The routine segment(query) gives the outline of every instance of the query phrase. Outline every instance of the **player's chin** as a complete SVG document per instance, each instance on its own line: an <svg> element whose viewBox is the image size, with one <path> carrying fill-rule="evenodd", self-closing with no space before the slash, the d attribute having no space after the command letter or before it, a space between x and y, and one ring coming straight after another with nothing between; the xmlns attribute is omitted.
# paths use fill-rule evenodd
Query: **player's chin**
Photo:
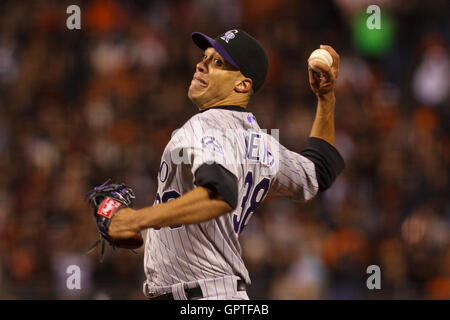
<svg viewBox="0 0 450 320"><path fill-rule="evenodd" d="M194 85L196 84L191 84L188 90L188 96L191 101L195 101L199 99L202 96L206 89L206 87L201 87Z"/></svg>

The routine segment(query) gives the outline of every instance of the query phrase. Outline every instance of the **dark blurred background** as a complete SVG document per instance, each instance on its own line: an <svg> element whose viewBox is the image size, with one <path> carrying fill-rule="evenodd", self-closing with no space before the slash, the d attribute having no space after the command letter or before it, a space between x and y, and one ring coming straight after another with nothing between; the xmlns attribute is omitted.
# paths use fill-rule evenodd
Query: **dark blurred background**
<svg viewBox="0 0 450 320"><path fill-rule="evenodd" d="M186 95L197 62L202 54L189 38L192 31L200 31L213 36L237 26L255 36L267 49L270 59L270 72L263 90L252 99L249 108L256 116L262 128L280 128L280 142L290 149L300 151L311 129L316 101L309 87L306 62L309 54L321 44L331 44L341 56L340 74L336 89L336 144L346 161L347 168L330 189L307 204L296 204L286 199L268 198L255 214L242 234L243 254L253 282L248 295L255 299L450 299L450 217L449 184L450 134L449 75L450 1L379 1L347 0L323 1L268 0L122 1L115 0L71 1L2 1L0 9L0 299L142 299L143 248L136 255L127 250L107 251L104 263L99 263L97 253L86 255L86 251L97 238L92 212L83 199L83 193L109 178L132 185L137 195L137 207L152 205L156 190L156 177L162 152L172 133L197 111ZM80 265L82 273L82 289L69 291L66 287L66 267L72 264ZM66 7L75 3L81 7L81 30L68 30ZM370 3L381 7L381 30L369 30L365 23L369 15L365 11ZM381 266L381 290L368 290L366 268L373 264Z"/></svg>

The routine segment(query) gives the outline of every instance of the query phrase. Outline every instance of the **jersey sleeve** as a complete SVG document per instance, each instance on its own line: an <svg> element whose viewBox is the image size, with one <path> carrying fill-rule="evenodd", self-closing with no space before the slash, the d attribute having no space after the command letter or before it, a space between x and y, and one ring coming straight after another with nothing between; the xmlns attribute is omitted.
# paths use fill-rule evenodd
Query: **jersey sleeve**
<svg viewBox="0 0 450 320"><path fill-rule="evenodd" d="M271 182L270 193L273 195L285 196L297 201L307 201L313 198L317 193L319 189L314 163L312 161L298 153L289 150L279 143L277 160L278 164L275 175Z"/></svg>
<svg viewBox="0 0 450 320"><path fill-rule="evenodd" d="M300 154L313 162L315 166L316 176L318 181L319 191L320 192L327 190L332 184L345 167L345 163L337 149L326 141L320 138L310 137L306 143L302 152Z"/></svg>
<svg viewBox="0 0 450 320"><path fill-rule="evenodd" d="M230 137L227 137L220 129L212 129L204 130L195 126L189 126L178 132L174 138L176 142L171 150L172 158L177 160L188 166L192 174L193 180L193 185L207 187L218 193L233 209L237 206L238 191L237 193L238 175L237 155L229 141Z"/></svg>
<svg viewBox="0 0 450 320"><path fill-rule="evenodd" d="M301 153L297 153L289 150L279 143L278 162L278 167L271 186L272 194L287 196L300 201L306 201L312 199L318 192L322 192L329 188L345 167L345 162L335 147L324 140L317 138L310 137Z"/></svg>

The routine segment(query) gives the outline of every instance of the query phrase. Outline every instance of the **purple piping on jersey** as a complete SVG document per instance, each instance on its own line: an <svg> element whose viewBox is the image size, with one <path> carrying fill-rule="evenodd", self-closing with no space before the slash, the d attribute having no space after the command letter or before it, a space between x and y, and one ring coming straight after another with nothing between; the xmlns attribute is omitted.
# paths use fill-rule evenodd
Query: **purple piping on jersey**
<svg viewBox="0 0 450 320"><path fill-rule="evenodd" d="M181 245L182 245L183 251L186 257L187 263L191 272L192 276L192 279L195 279L196 277L192 269L191 264L192 264L189 257L188 256L185 249L183 240L182 240L181 236L181 232L183 229L186 233L187 232L186 228L183 228L177 232L178 236L179 236ZM176 181L176 182L178 190L182 190L182 189L179 184L177 180Z"/></svg>
<svg viewBox="0 0 450 320"><path fill-rule="evenodd" d="M172 253L168 252L168 258L171 264L172 268L178 279L176 280L179 281L180 281L181 278L176 270L171 258L170 259L171 254ZM161 232L164 230L164 234L167 242L167 247L170 248L169 241L167 233L172 231L168 230L168 229L169 228L163 228L165 229L158 231ZM185 279L187 278L186 274L184 270L181 266L177 259L177 257L175 257L175 260L177 260L179 266L183 273L184 273ZM173 241L173 236L172 239ZM174 245L175 247L175 242Z"/></svg>
<svg viewBox="0 0 450 320"><path fill-rule="evenodd" d="M161 264L163 265L167 275L169 274L167 268L163 262L162 262L158 265L160 266L159 269L162 270L161 265ZM162 277L166 284L170 283L172 281L168 281L167 280L164 274L165 273L162 273L163 277ZM156 247L158 247L160 252L159 253L160 256L163 257L164 257L161 250L162 245L160 245ZM159 235L159 237L157 237L157 242L158 240L161 244L162 242ZM170 277L169 277L169 280L172 278Z"/></svg>
<svg viewBox="0 0 450 320"><path fill-rule="evenodd" d="M183 251L187 260L187 263L191 272L192 276L192 279L195 280L195 278L196 278L191 266L192 263L191 262L186 252L183 241L181 237L180 231L178 232L177 232L179 236L181 245L182 245ZM182 229L186 231L184 228Z"/></svg>
<svg viewBox="0 0 450 320"><path fill-rule="evenodd" d="M194 250L192 242L190 238L189 233L187 229L184 230L186 230L186 234L188 239L189 244L190 243L192 250L194 253L197 259L199 267L202 273L204 278L203 279L204 284L207 294L208 297L209 295L208 290L206 282L206 277L202 267L201 266L201 262L200 264L199 258L195 250ZM190 226L188 225L184 227L186 228Z"/></svg>

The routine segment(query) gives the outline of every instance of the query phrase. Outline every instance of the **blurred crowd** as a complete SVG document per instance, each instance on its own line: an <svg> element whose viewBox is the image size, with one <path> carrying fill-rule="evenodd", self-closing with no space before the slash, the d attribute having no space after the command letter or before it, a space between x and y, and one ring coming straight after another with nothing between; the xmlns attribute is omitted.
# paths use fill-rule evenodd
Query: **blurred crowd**
<svg viewBox="0 0 450 320"><path fill-rule="evenodd" d="M132 185L137 197L136 207L152 205L156 191L156 177L162 152L172 133L197 111L186 95L196 64L202 53L191 41L190 33L196 30L214 36L237 25L256 37L267 48L271 68L264 87L248 105L263 129L280 128L280 142L291 150L300 151L309 134L314 117L316 100L309 87L306 64L310 52L324 43L332 45L342 57L336 92L336 145L346 161L346 168L331 188L308 203L297 203L281 198L268 198L253 216L241 236L244 259L249 268L252 284L248 292L251 299L450 299L450 206L449 193L450 145L449 44L448 1L370 1L379 4L382 13L390 16L395 26L392 44L383 54L372 55L358 51L352 38L354 14L365 11L366 1L221 0L137 1L102 0L82 1L0 1L0 299L142 299L143 251L107 250L104 263L99 263L97 252L86 255L86 251L97 238L92 211L82 198L88 190L109 178ZM81 30L68 30L66 7L77 3L81 9ZM381 271L381 290L369 290L366 285L369 265L378 265ZM81 290L68 290L66 284L70 264L81 267Z"/></svg>

